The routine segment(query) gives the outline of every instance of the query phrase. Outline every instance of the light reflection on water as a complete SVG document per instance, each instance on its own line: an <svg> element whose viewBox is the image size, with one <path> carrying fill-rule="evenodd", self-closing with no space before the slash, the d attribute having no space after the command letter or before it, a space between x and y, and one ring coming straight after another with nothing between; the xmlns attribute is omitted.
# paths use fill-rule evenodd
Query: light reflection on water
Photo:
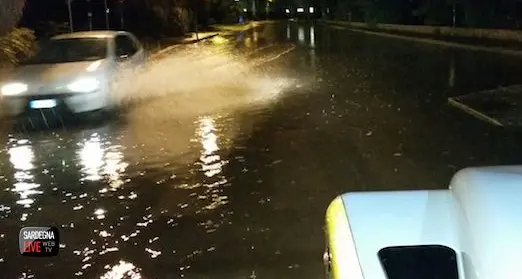
<svg viewBox="0 0 522 279"><path fill-rule="evenodd" d="M78 156L83 167L81 170L84 176L83 179L87 180L96 181L101 179L101 175L100 171L104 163L103 159L104 153L100 140L99 134L94 134L84 142L80 144L80 148L78 152Z"/></svg>
<svg viewBox="0 0 522 279"><path fill-rule="evenodd" d="M148 260L160 262L172 259L180 273L185 273L197 259L221 249L216 240L227 225L231 224L232 209L227 205L230 201L225 189L231 183L224 169L229 163L226 159L236 137L242 135L246 131L237 129L235 120L229 116L209 115L185 120L174 135L160 135L153 137L149 134L140 137L113 129L111 125L93 129L84 129L74 133L39 134L27 140L11 140L7 151L15 180L10 193L20 195L20 201L30 200L18 217L22 216L22 220L38 221L44 224L55 222L68 238L61 247L61 253L70 261L71 273L79 277L100 278L142 278L147 270L135 267ZM208 234L204 241L196 243L171 243L164 232L190 240L192 234ZM138 249L143 252L130 263L128 256ZM52 189L52 195L40 195L37 208L34 194L43 194L39 187L46 193ZM166 152L172 145L187 152ZM148 156L137 156L145 150L158 150ZM169 140L177 137L176 143ZM190 227L190 232L181 228Z"/></svg>
<svg viewBox="0 0 522 279"><path fill-rule="evenodd" d="M119 203L112 200L110 205L99 202L90 212L90 220L99 224L95 230L93 237L87 247L74 251L82 260L82 266L77 272L77 276L84 276L101 257L107 254L113 254L121 261L115 265L110 264L106 266L107 272L99 278L141 278L141 270L131 263L124 261L126 251L137 243L150 260L160 260L179 251L173 260L180 259L187 261L193 261L195 257L201 254L202 247L197 245L184 251L183 245L169 249L160 233L169 230L177 231L184 221L193 218L198 219L197 226L206 233L213 233L227 221L226 213L217 219L201 213L217 210L228 202L228 197L223 194L224 188L228 181L223 172L223 168L229 163L221 157L227 148L228 133L224 129L222 118L210 116L196 118L192 132L192 150L194 155L187 180L176 181L176 175L182 177L188 173L169 167L171 163L175 165L175 161L170 162L164 170L175 174L169 176L173 179L160 179L161 183L154 183L154 189L147 190L143 195L158 191L163 191L161 201L152 202L144 211L142 207L132 207L134 203L128 204L134 197L123 203ZM77 144L76 156L83 180L108 182L109 185L120 185L128 181L123 178L125 172L132 172L132 168L128 170L123 155L124 147L111 143L100 134L92 133ZM99 197L123 199L127 200L126 189L113 186L113 189L104 188L98 192ZM180 198L178 190L190 190L189 199ZM139 159L141 164L147 164L152 158L143 157ZM173 184L175 191L169 191L164 187ZM167 223L156 221L168 216ZM201 177L194 184L192 176ZM190 266L185 266L178 269L182 272ZM134 211L128 217L123 212ZM114 224L114 217L118 217L119 221ZM112 195L110 190L119 192ZM150 201L141 199L141 203Z"/></svg>
<svg viewBox="0 0 522 279"><path fill-rule="evenodd" d="M309 25L311 26L298 26L297 29L297 38L295 38L300 44L308 46L313 49L316 48L317 39L316 38L316 29L314 25ZM292 28L290 24L289 23L286 27L286 35L287 39L292 39Z"/></svg>
<svg viewBox="0 0 522 279"><path fill-rule="evenodd" d="M211 203L204 208L208 210L214 209L220 206L228 203L228 197L222 195L222 190L224 190L220 187L228 182L225 176L222 175L223 167L229 162L225 160L222 160L218 152L220 150L219 145L219 140L218 136L220 132L216 125L216 121L213 117L200 117L198 120L198 128L196 132L202 147L201 154L198 164L199 164L203 173L209 178L215 178L203 184L207 189L206 194L210 196Z"/></svg>
<svg viewBox="0 0 522 279"><path fill-rule="evenodd" d="M83 177L82 180L97 181L105 177L108 181L109 185L113 188L119 187L125 183L122 178L122 175L125 171L128 165L124 160L124 157L122 151L123 147L120 145L111 145L110 142L104 142L100 135L98 133L94 133L87 139L79 143L79 150L77 151L77 155L82 166L81 172Z"/></svg>
<svg viewBox="0 0 522 279"><path fill-rule="evenodd" d="M20 200L28 199L38 204L28 204L23 216L43 224L57 224L65 235L61 253L64 261L52 267L33 266L37 271L63 275L67 277L106 278L139 278L153 272L153 267L168 260L181 273L185 273L198 257L221 250L219 239L232 219L233 210L226 191L231 179L225 173L227 153L233 150L236 137L248 134L253 126L237 128L230 111L268 104L281 95L288 82L280 78L276 80L262 73L236 85L236 79L231 86L234 96L229 96L228 86L211 99L181 100L176 96L169 102L159 98L160 108L154 106L149 117L142 113L156 103L137 105L116 124L93 128L80 127L73 130L30 134L31 141L13 141L8 151L15 178L10 194L21 196ZM27 271L28 267L20 265L12 268ZM33 201L35 194L41 194L39 187L46 192ZM228 113L227 117L212 115L221 112ZM251 42L263 39L254 34ZM284 54L277 53L270 62ZM204 108L192 112L196 105ZM209 236L196 239L204 233Z"/></svg>
<svg viewBox="0 0 522 279"><path fill-rule="evenodd" d="M121 260L120 259L119 263L111 267L109 265L105 266L105 268L110 270L100 277L100 279L121 279L125 278L134 279L141 279L142 277L140 273L140 271L134 264Z"/></svg>
<svg viewBox="0 0 522 279"><path fill-rule="evenodd" d="M8 150L9 158L14 170L14 183L11 191L15 192L21 197L15 202L28 209L35 201L33 196L44 192L37 190L41 185L35 182L35 178L33 172L35 169L33 162L35 158L33 149L30 142L24 139L20 140L12 139L10 142L10 146ZM27 214L23 213L21 220L26 221Z"/></svg>
<svg viewBox="0 0 522 279"><path fill-rule="evenodd" d="M119 187L125 183L122 178L122 175L125 171L129 164L124 161L124 157L122 151L123 147L120 145L112 145L106 148L107 151L105 157L105 174L106 174L110 184L110 186L114 188Z"/></svg>
<svg viewBox="0 0 522 279"><path fill-rule="evenodd" d="M314 26L311 26L310 29L310 47L314 48L315 46L315 30Z"/></svg>
<svg viewBox="0 0 522 279"><path fill-rule="evenodd" d="M216 154L219 150L218 143L218 137L216 131L215 122L213 118L209 117L204 117L199 119L199 128L197 132L201 142L202 148L200 160L202 170L207 177L212 177L220 173L221 173L223 165L227 163L221 160L220 156Z"/></svg>
<svg viewBox="0 0 522 279"><path fill-rule="evenodd" d="M298 40L299 42L304 44L306 43L305 38L305 30L303 26L299 26L298 29Z"/></svg>

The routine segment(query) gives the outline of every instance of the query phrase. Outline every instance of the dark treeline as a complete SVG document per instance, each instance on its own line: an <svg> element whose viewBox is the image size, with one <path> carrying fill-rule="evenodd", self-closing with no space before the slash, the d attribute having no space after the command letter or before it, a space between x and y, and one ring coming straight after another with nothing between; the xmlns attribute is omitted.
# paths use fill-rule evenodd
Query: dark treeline
<svg viewBox="0 0 522 279"><path fill-rule="evenodd" d="M522 0L323 0L321 4L324 8L325 13L327 7L329 12L326 16L332 19L336 19L358 21L363 21L372 23L414 24L456 26L476 28L502 28L517 29L522 27Z"/></svg>
<svg viewBox="0 0 522 279"><path fill-rule="evenodd" d="M225 23L236 22L239 15L243 8L242 3L231 0L106 0L109 11L108 17L109 21L109 29L124 29L135 33L140 36L144 36L153 38L174 36L178 36L195 29L197 20L199 28L204 28L213 23ZM35 30L37 37L48 37L58 33L69 32L69 25L68 0L26 0L26 2L19 25ZM71 4L73 19L73 26L75 31L89 30L91 25L93 30L106 29L105 6L105 0L72 0ZM2 16L1 21L6 21L5 27L0 24L0 32L9 29L17 22L17 18L12 19ZM17 8L24 7L22 0L5 0L5 3L20 3ZM8 6L1 0L0 9L4 3L4 11L15 9ZM87 13L91 12L90 21Z"/></svg>
<svg viewBox="0 0 522 279"><path fill-rule="evenodd" d="M141 36L155 37L161 37L178 36L196 29L196 23L201 28L205 28L209 25L215 23L227 23L236 22L239 10L239 6L232 0L125 0L124 10L125 28Z"/></svg>
<svg viewBox="0 0 522 279"><path fill-rule="evenodd" d="M196 21L199 28L204 28L214 23L228 23L237 22L240 15L256 19L269 17L277 18L285 8L308 5L317 7L325 18L375 23L414 24L456 26L478 28L498 28L517 29L522 28L522 0L241 0L237 1L231 0L106 0L110 11L109 16L110 29L124 29L134 32L142 37L158 38L183 35L185 32L196 30ZM35 30L37 37L48 37L58 33L69 32L67 0L1 0L0 5L0 37L17 25L21 15L19 26ZM95 29L106 29L104 0L72 0L73 19L75 30L88 30L90 25ZM92 25L88 20L87 11L92 11Z"/></svg>

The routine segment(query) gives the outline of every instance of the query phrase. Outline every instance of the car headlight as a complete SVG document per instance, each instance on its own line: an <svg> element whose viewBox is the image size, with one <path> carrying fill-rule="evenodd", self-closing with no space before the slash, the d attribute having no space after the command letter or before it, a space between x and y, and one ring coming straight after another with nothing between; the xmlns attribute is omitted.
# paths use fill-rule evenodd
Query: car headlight
<svg viewBox="0 0 522 279"><path fill-rule="evenodd" d="M99 88L100 82L95 78L89 77L85 77L87 78L81 78L74 81L67 85L67 88L72 91L77 92L88 93L96 90Z"/></svg>
<svg viewBox="0 0 522 279"><path fill-rule="evenodd" d="M17 95L26 92L28 89L28 85L23 83L17 82L12 82L14 83L9 83L2 86L1 91L2 95L8 96Z"/></svg>

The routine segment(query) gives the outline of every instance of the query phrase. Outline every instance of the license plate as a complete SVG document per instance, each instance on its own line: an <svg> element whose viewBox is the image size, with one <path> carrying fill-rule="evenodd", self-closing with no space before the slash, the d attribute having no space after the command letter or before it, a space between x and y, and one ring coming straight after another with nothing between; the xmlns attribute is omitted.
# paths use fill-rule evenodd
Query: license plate
<svg viewBox="0 0 522 279"><path fill-rule="evenodd" d="M30 102L30 107L33 109L37 109L52 108L57 106L57 104L56 100L52 99L46 99L44 100L34 100Z"/></svg>

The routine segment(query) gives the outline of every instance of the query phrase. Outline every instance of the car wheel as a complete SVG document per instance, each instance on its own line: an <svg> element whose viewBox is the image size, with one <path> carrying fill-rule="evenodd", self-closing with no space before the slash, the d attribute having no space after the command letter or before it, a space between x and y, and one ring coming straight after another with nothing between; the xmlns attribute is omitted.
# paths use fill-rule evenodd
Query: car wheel
<svg viewBox="0 0 522 279"><path fill-rule="evenodd" d="M97 124L102 122L105 118L104 116L105 114L104 110L98 110L94 111L84 112L76 115L76 118L78 122L88 124Z"/></svg>

